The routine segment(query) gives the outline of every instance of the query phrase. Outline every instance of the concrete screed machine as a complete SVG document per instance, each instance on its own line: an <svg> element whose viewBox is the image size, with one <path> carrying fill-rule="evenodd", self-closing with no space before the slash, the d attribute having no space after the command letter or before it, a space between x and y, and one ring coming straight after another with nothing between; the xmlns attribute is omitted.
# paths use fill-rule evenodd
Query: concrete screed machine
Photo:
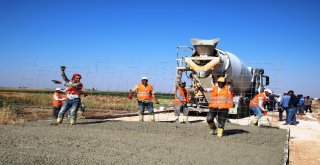
<svg viewBox="0 0 320 165"><path fill-rule="evenodd" d="M208 108L211 92L204 92L198 89L211 89L214 83L221 76L225 77L227 81L232 81L234 86L234 108L229 108L229 117L236 118L241 118L249 116L249 102L256 94L262 92L265 86L269 85L269 77L264 75L264 70L258 68L246 67L237 56L229 52L221 50L216 47L220 39L218 38L212 40L192 39L191 40L193 47L183 46L177 46L177 55L176 59L177 61L176 74L174 86L176 88L181 81L188 80L192 83L187 88L191 100L187 105L189 111L195 111L199 113L208 112ZM185 55L189 52L189 56Z"/></svg>

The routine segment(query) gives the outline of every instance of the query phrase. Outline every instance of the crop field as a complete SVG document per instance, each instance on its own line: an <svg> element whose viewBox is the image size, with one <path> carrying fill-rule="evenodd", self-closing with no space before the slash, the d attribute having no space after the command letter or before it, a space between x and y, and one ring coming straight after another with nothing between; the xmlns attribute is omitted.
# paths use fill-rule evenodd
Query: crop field
<svg viewBox="0 0 320 165"><path fill-rule="evenodd" d="M52 96L54 92L48 89L34 89L12 88L0 88L0 123L4 124L21 123L27 121L32 121L42 119L47 119L51 117L52 113L51 109L52 103ZM93 116L98 115L110 115L110 113L115 114L127 112L136 112L138 107L135 99L131 100L127 99L128 92L99 91L88 91L89 96L82 98L82 103L84 103L86 107L87 111L85 115ZM171 105L171 101L173 98L173 94L162 94L160 93L156 95L158 96L161 105L155 104L154 105L155 108L159 108L159 106L167 106Z"/></svg>

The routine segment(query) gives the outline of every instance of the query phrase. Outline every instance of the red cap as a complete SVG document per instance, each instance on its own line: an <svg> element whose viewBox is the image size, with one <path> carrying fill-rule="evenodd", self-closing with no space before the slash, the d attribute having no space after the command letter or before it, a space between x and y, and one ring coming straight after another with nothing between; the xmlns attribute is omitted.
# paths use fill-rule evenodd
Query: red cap
<svg viewBox="0 0 320 165"><path fill-rule="evenodd" d="M81 80L81 75L78 73L74 73L72 77L73 80L76 76L79 76Z"/></svg>

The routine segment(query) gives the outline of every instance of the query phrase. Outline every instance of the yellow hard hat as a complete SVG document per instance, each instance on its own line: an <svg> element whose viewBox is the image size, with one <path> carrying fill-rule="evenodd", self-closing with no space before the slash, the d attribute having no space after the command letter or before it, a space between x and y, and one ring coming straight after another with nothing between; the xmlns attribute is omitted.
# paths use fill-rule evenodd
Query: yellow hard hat
<svg viewBox="0 0 320 165"><path fill-rule="evenodd" d="M217 81L218 82L225 82L225 78L223 77L219 77Z"/></svg>

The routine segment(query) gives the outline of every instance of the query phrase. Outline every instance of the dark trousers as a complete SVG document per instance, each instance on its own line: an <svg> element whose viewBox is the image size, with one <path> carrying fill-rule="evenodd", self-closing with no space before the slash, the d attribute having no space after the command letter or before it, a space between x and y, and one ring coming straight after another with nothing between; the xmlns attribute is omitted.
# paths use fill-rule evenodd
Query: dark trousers
<svg viewBox="0 0 320 165"><path fill-rule="evenodd" d="M208 113L207 116L207 123L212 123L214 122L214 118L218 115L218 116L217 120L219 125L217 126L220 128L224 128L225 122L227 118L228 114L228 110L230 109L226 108L222 109L214 108L210 108Z"/></svg>
<svg viewBox="0 0 320 165"><path fill-rule="evenodd" d="M59 112L61 108L62 107L53 107L53 114L52 118L55 119L57 119Z"/></svg>

